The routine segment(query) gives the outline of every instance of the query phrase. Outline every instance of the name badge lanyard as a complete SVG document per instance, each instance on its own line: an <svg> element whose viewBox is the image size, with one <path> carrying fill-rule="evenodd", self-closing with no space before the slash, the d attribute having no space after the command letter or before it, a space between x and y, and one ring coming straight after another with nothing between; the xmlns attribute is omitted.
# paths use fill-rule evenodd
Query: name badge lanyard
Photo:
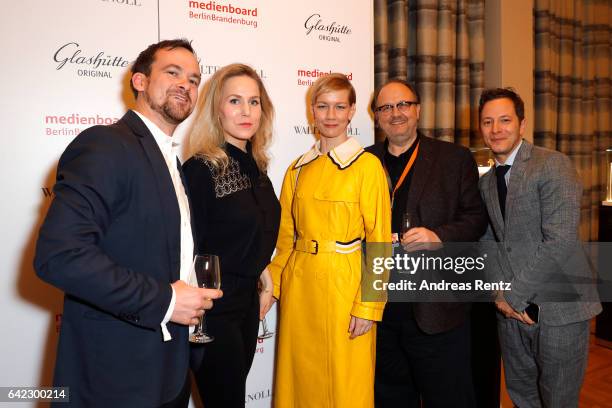
<svg viewBox="0 0 612 408"><path fill-rule="evenodd" d="M383 166L391 195L391 209L393 209L394 203L394 199L396 191L400 188L414 163L416 159L418 153L420 141L417 145L403 171L394 188L392 185L391 178L386 167L387 166Z"/></svg>

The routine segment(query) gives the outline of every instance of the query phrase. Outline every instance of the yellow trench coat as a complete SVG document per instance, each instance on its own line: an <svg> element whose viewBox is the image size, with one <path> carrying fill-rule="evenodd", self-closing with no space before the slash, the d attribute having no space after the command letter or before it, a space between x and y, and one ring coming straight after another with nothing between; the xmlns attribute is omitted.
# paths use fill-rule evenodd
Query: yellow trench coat
<svg viewBox="0 0 612 408"><path fill-rule="evenodd" d="M347 254L321 251L313 254L294 249L296 239L305 244L317 239L321 248L333 241L348 242L358 238L371 242L389 242L391 237L390 203L385 175L378 159L364 150L355 139L350 138L326 155L320 155L317 146L294 162L287 170L281 192L281 222L275 257L269 266L274 283L274 294L280 301L280 320L274 391L274 406L280 408L314 408L373 407L376 325L366 334L350 341L348 331L351 315L380 322L385 302L362 302L361 297L361 250Z"/></svg>

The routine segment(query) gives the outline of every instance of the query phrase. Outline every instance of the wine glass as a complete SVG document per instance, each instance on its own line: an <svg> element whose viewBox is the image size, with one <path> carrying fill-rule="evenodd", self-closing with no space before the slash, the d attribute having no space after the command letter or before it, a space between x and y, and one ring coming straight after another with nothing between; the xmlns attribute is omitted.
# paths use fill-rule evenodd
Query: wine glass
<svg viewBox="0 0 612 408"><path fill-rule="evenodd" d="M268 330L266 318L265 316L261 321L262 329L263 330L261 335L258 335L258 339L266 339L272 337L274 333Z"/></svg>
<svg viewBox="0 0 612 408"><path fill-rule="evenodd" d="M213 289L220 289L221 282L219 260L218 256L205 254L206 255L196 255L193 263L190 280L190 285L197 287ZM204 320L204 316L202 316L196 329L189 337L189 341L195 343L208 343L213 341L214 337L207 334Z"/></svg>
<svg viewBox="0 0 612 408"><path fill-rule="evenodd" d="M400 240L403 235L410 229L414 227L415 227L415 218L413 214L409 212L405 212L402 216L402 220L400 232Z"/></svg>

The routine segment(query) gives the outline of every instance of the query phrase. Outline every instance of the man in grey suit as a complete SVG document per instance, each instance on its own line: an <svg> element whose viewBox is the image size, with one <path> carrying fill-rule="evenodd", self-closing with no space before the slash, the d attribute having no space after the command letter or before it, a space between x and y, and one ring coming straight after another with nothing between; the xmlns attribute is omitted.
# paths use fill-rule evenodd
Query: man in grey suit
<svg viewBox="0 0 612 408"><path fill-rule="evenodd" d="M486 145L493 151L496 166L480 179L479 186L489 214L490 224L484 240L497 241L499 263L493 269L491 279L511 282L511 290L498 293L495 304L498 310L498 327L508 393L517 407L577 407L579 394L587 362L589 338L589 320L601 310L596 293L578 290L581 301L554 301L543 292L555 283L589 279L589 272L580 253L578 233L582 188L570 159L559 152L537 147L522 139L525 130L524 105L519 95L510 88L484 90L480 98L479 111L480 128Z"/></svg>

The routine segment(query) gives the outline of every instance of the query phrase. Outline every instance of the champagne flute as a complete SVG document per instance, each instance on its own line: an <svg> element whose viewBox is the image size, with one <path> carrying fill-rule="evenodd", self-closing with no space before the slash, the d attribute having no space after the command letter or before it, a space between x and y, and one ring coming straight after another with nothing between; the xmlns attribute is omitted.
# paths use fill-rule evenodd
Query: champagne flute
<svg viewBox="0 0 612 408"><path fill-rule="evenodd" d="M218 256L205 254L206 255L196 255L193 263L190 282L193 286L212 289L220 289L221 282L219 260ZM196 329L189 337L189 341L195 343L208 343L213 341L214 337L207 334L204 320L204 316L202 316Z"/></svg>
<svg viewBox="0 0 612 408"><path fill-rule="evenodd" d="M265 316L261 321L261 323L263 331L261 335L258 335L258 339L266 339L272 337L272 336L274 333L268 330L266 318Z"/></svg>
<svg viewBox="0 0 612 408"><path fill-rule="evenodd" d="M405 212L402 216L402 221L400 231L400 240L403 235L410 229L414 227L415 227L415 218L413 214L409 212Z"/></svg>

